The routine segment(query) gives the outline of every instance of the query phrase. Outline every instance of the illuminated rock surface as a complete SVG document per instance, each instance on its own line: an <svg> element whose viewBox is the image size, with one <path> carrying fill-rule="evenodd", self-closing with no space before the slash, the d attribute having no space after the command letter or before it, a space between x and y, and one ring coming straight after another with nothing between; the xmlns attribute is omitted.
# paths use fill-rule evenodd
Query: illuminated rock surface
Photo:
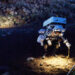
<svg viewBox="0 0 75 75"><path fill-rule="evenodd" d="M59 74L63 75L67 73L72 67L74 64L75 66L75 59L74 58L70 58L68 59L64 56L65 57L61 56L57 56L57 57L52 56L50 57L46 57L45 59L39 58L35 58L33 61L25 62L25 66L27 69L25 70L29 71L34 72L39 75L40 74L44 74L45 75L49 74L50 75L50 74L55 75L61 75Z"/></svg>

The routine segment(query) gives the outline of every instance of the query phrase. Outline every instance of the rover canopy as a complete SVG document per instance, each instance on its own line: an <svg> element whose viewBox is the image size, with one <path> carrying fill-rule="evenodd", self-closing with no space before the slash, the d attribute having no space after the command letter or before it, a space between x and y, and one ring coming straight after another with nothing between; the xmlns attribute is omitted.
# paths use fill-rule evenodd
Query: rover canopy
<svg viewBox="0 0 75 75"><path fill-rule="evenodd" d="M68 22L66 22L66 18L56 17L50 17L50 18L44 21L43 23L43 27L48 26L50 24L55 24L64 25Z"/></svg>

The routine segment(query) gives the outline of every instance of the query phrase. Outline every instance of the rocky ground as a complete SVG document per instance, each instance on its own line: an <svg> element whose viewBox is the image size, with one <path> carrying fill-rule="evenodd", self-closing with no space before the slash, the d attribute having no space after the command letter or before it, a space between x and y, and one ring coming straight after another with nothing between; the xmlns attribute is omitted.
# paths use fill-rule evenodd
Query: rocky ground
<svg viewBox="0 0 75 75"><path fill-rule="evenodd" d="M17 27L21 26L20 27L25 25L26 27L26 24L33 23L35 21L40 20L44 20L50 17L51 16L57 16L66 17L68 20L69 23L69 19L71 23L73 23L75 18L75 13L74 15L75 11L75 4L72 4L70 3L66 0L67 1L63 0L47 0L49 1L44 0L40 1L40 0L35 1L37 0L28 1L30 0L16 1L15 3L15 0L10 1L8 0L8 2L6 2L6 0L2 1L0 3L0 28L8 28L13 27Z"/></svg>
<svg viewBox="0 0 75 75"><path fill-rule="evenodd" d="M53 56L47 57L43 59L42 57L40 58L33 58L33 60L31 56L30 61L28 57L25 63L24 62L25 68L25 73L28 75L29 75L31 71L32 75L36 75L34 74L39 75L44 75L42 74L47 75L67 75L67 71L68 73L69 71L75 64L75 58L71 58L67 59L67 57L59 55L55 56L57 57ZM27 71L27 72L26 73L26 71Z"/></svg>

